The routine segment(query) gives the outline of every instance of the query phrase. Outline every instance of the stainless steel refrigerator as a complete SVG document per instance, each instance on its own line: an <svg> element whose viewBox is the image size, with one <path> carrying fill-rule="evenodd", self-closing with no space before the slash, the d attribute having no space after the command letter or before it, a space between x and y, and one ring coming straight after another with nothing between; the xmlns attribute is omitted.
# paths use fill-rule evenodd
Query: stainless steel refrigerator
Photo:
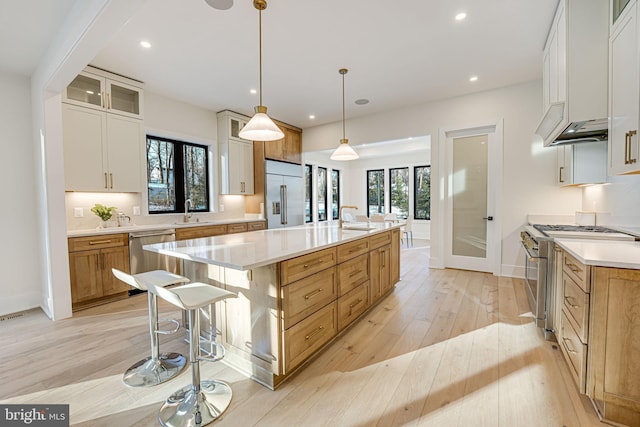
<svg viewBox="0 0 640 427"><path fill-rule="evenodd" d="M265 160L266 184L266 204L265 208L268 228L280 228L301 225L304 223L304 198L303 169L301 165L291 164L277 161Z"/></svg>

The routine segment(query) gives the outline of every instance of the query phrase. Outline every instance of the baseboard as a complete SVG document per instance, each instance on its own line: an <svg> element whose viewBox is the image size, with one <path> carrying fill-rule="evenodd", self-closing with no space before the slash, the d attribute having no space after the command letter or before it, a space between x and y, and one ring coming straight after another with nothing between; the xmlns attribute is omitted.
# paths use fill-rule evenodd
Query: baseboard
<svg viewBox="0 0 640 427"><path fill-rule="evenodd" d="M521 279L525 277L525 267L516 265L508 265L502 264L501 267L500 276L506 277L517 278Z"/></svg>

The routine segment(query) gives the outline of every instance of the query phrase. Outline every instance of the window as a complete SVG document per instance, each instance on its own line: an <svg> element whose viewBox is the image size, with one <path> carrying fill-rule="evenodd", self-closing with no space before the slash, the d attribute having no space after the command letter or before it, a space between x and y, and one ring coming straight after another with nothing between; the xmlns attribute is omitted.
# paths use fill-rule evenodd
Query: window
<svg viewBox="0 0 640 427"><path fill-rule="evenodd" d="M385 214L384 201L384 170L367 170L367 211L368 217L375 213Z"/></svg>
<svg viewBox="0 0 640 427"><path fill-rule="evenodd" d="M309 223L313 221L312 196L312 165L305 164L304 168L305 182L305 222Z"/></svg>
<svg viewBox="0 0 640 427"><path fill-rule="evenodd" d="M339 219L340 197L340 170L332 170L331 175L332 197L332 219Z"/></svg>
<svg viewBox="0 0 640 427"><path fill-rule="evenodd" d="M395 213L398 218L405 219L407 218L409 210L409 170L408 166L403 168L394 168L390 169L389 180L390 202L390 213Z"/></svg>
<svg viewBox="0 0 640 427"><path fill-rule="evenodd" d="M317 195L318 217L318 221L327 221L327 169L323 167L318 167L317 188Z"/></svg>
<svg viewBox="0 0 640 427"><path fill-rule="evenodd" d="M430 166L420 166L414 168L414 198L415 202L414 209L414 218L417 219L430 220Z"/></svg>
<svg viewBox="0 0 640 427"><path fill-rule="evenodd" d="M148 135L146 144L147 160L148 202L149 213L177 213L184 212L184 204L186 199L191 199L190 211L199 212L205 212L209 210L208 165L208 152L207 147L190 143L158 137Z"/></svg>

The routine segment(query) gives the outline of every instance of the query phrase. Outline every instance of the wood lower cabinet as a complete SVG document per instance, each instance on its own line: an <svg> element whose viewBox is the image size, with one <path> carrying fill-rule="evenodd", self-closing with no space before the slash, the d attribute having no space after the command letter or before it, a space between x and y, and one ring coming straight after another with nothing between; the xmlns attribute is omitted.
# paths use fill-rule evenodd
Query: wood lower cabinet
<svg viewBox="0 0 640 427"><path fill-rule="evenodd" d="M113 276L111 269L115 268L129 273L129 259L128 234L116 234L97 237L96 236L73 238L68 238L72 307L74 311L80 309L127 297L130 287L117 279Z"/></svg>
<svg viewBox="0 0 640 427"><path fill-rule="evenodd" d="M249 222L248 225L248 231L253 231L262 230L266 229L266 222L264 221L258 221L256 222Z"/></svg>
<svg viewBox="0 0 640 427"><path fill-rule="evenodd" d="M218 224L216 225L212 225L189 227L176 228L176 240L185 240L206 237L210 237L220 235L227 234L227 224Z"/></svg>
<svg viewBox="0 0 640 427"><path fill-rule="evenodd" d="M588 394L594 403L603 420L620 425L640 427L640 270L594 267L591 297L592 308L590 325Z"/></svg>
<svg viewBox="0 0 640 427"><path fill-rule="evenodd" d="M369 306L375 304L387 291L391 289L391 278L390 274L391 254L391 245L389 244L373 250L369 253L370 279Z"/></svg>

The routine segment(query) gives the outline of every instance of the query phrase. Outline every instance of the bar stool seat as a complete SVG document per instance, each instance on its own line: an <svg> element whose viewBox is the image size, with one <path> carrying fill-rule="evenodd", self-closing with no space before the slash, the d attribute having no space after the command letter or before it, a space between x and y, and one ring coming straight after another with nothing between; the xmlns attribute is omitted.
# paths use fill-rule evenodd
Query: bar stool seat
<svg viewBox="0 0 640 427"><path fill-rule="evenodd" d="M163 426L168 427L204 426L214 421L226 410L232 400L232 391L229 385L219 380L209 380L201 381L199 361L216 361L224 358L224 348L221 344L215 343L216 348L215 355L201 356L200 349L200 328L199 309L227 298L236 297L236 294L209 284L201 283L190 283L185 285L172 288L165 288L153 285L149 285L149 291L157 295L172 304L187 311L189 322L190 363L192 371L192 384L182 388L171 395L160 409L158 419Z"/></svg>
<svg viewBox="0 0 640 427"><path fill-rule="evenodd" d="M158 334L175 334L181 325L175 320L169 319L165 320L174 324L174 328L169 330L159 330L157 296L151 292L148 292L149 331L151 342L151 355L137 362L127 369L123 376L123 382L127 385L133 387L145 387L157 385L167 381L178 375L186 367L186 357L182 354L173 352L160 354L159 347ZM134 288L145 291L152 285L163 287L176 284L189 282L189 278L163 270L157 270L131 275L114 268L112 272L116 278L128 284Z"/></svg>

